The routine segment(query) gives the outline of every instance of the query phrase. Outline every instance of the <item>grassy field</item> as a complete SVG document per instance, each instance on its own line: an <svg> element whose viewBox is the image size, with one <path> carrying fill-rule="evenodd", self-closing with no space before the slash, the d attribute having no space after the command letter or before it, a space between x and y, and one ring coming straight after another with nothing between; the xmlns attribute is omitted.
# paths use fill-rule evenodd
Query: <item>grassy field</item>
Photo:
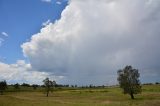
<svg viewBox="0 0 160 106"><path fill-rule="evenodd" d="M3 95L0 95L0 106L160 106L160 85L146 85L142 87L143 91L141 94L137 95L135 95L136 100L131 100L129 95L126 95L122 94L122 92L120 88L114 87L97 89L99 88L93 89L67 89L57 90L52 93L50 93L49 97L46 97L44 93L45 92L41 92L38 90L33 92L29 91L17 92L8 92Z"/></svg>

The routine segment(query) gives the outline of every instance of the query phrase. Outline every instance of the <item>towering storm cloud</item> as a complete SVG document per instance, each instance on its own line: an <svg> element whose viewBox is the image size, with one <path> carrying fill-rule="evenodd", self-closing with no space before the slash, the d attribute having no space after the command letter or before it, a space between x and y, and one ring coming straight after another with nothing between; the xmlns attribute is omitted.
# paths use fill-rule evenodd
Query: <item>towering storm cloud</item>
<svg viewBox="0 0 160 106"><path fill-rule="evenodd" d="M117 71L120 68L122 68L126 65L133 65L134 68L138 68L140 70L141 76L142 81L146 82L149 81L160 81L160 48L159 44L160 36L160 0L71 0L68 5L64 10L61 15L61 19L55 22L48 25L40 30L40 33L33 35L30 41L23 44L22 47L24 54L30 61L31 66L35 69L42 72L48 72L53 74L57 76L64 76L61 82L65 83L80 84L112 84L116 83Z"/></svg>

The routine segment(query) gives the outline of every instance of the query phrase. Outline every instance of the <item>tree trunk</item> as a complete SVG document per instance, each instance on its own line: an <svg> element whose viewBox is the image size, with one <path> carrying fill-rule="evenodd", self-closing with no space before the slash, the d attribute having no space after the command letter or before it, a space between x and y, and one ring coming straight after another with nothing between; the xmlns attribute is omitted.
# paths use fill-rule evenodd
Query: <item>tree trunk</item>
<svg viewBox="0 0 160 106"><path fill-rule="evenodd" d="M49 91L47 91L47 96L48 98Z"/></svg>
<svg viewBox="0 0 160 106"><path fill-rule="evenodd" d="M47 96L46 94L47 98L49 94L49 86L47 86L47 91L46 89L47 92Z"/></svg>
<svg viewBox="0 0 160 106"><path fill-rule="evenodd" d="M134 99L134 96L132 92L130 93L131 99Z"/></svg>

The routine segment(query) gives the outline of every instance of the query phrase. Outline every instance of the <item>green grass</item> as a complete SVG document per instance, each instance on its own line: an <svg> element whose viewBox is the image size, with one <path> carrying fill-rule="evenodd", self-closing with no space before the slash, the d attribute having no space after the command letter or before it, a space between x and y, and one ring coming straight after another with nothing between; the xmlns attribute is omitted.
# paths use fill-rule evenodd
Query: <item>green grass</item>
<svg viewBox="0 0 160 106"><path fill-rule="evenodd" d="M49 97L46 97L44 93L39 90L34 91L34 93L31 89L27 91L21 90L24 92L8 92L3 95L0 95L0 106L159 106L160 102L160 85L146 85L142 87L143 91L141 94L135 95L135 100L131 100L129 95L123 95L121 89L117 87L113 87L101 89L95 88L97 89L57 89L52 93L50 93Z"/></svg>

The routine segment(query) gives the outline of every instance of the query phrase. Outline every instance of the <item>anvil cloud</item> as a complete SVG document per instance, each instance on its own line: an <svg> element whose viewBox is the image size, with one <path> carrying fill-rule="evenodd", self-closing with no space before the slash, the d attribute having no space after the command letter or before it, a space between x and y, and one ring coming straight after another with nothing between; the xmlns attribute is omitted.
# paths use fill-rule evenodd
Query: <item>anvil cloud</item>
<svg viewBox="0 0 160 106"><path fill-rule="evenodd" d="M45 27L40 30L40 32L32 36L31 40L21 45L24 54L29 60L32 67L37 70L41 72L51 73L56 76L64 76L61 80L62 83L79 84L81 85L86 84L116 84L117 70L124 67L126 65L131 65L135 68L139 68L141 75L141 80L144 82L151 82L160 81L160 48L159 44L160 36L160 0L70 0L69 4L64 10L61 15L61 19L56 21L55 23L51 23Z"/></svg>

